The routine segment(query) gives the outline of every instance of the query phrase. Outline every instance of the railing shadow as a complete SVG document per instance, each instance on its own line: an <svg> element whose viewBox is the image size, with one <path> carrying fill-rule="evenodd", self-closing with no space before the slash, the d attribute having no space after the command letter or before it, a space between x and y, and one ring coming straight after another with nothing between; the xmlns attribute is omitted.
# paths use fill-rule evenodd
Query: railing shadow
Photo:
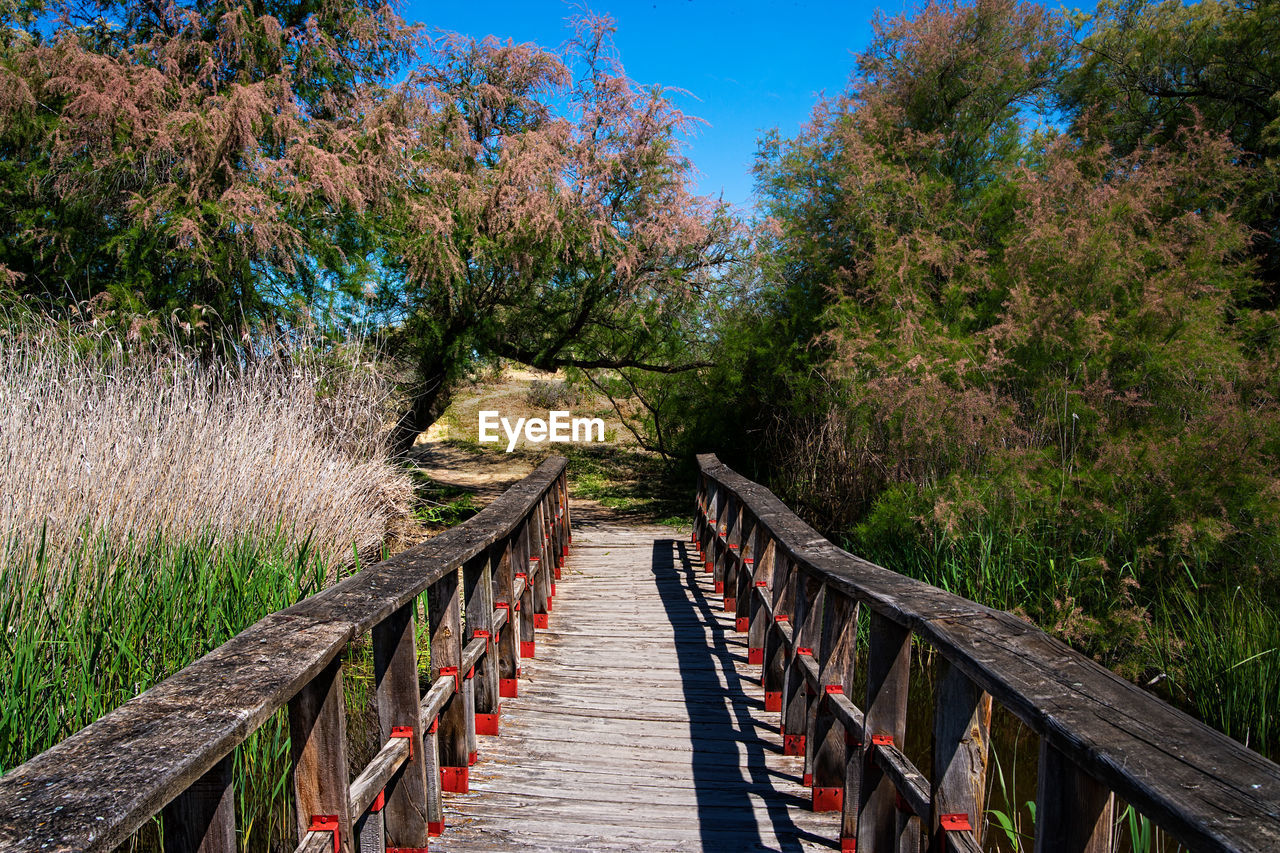
<svg viewBox="0 0 1280 853"><path fill-rule="evenodd" d="M833 840L819 837L794 824L790 809L808 806L808 801L775 787L779 779L801 780L768 767L766 753L780 753L781 747L762 738L758 730L764 727L751 713L763 705L761 695L747 692L747 683L738 673L737 664L745 661L745 641L731 640L707 596L713 584L690 560L686 543L661 538L653 544L652 568L657 590L673 630L685 703L691 720L692 768L702 849L727 851L778 850L787 853L803 851L801 841L835 848ZM780 846L774 847L761 836L761 821L766 821ZM712 643L706 642L708 625Z"/></svg>

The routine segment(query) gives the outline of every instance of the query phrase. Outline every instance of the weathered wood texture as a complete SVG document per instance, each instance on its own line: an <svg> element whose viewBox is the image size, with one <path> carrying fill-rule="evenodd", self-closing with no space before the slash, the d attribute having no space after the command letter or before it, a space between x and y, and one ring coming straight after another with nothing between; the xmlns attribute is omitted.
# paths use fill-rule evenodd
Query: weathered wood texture
<svg viewBox="0 0 1280 853"><path fill-rule="evenodd" d="M782 756L775 714L763 714L759 699L759 666L747 667L747 637L735 632L733 614L723 613L712 575L684 556L693 549L687 538L667 528L619 526L594 517L589 507L573 505L573 544L558 586L550 631L540 632L536 660L524 660L519 698L504 700L501 736L481 739L482 760L472 768L470 797L446 797L446 831L431 847L441 851L561 851L827 850L835 828L832 816L809 812L809 792L801 786L802 759Z"/></svg>
<svg viewBox="0 0 1280 853"><path fill-rule="evenodd" d="M1045 747L1045 780L1087 806L1089 814L1061 815L1061 820L1102 821L1109 791L1114 791L1192 850L1280 850L1280 767L1119 677L1023 621L862 560L831 544L796 516L767 489L740 476L709 454L700 456L699 508L710 521L699 525L696 538L704 551L719 554L721 507L732 505L753 517L759 552L768 552L776 568L768 588L758 589L753 615L772 611L762 638L751 624L752 643L762 642L766 668L785 665L806 603L802 591L816 578L829 596L837 593L865 606L874 614L869 676L871 709L866 714L867 740L878 733L900 739L897 702L905 699L905 672L898 684L896 653L880 659L875 637L891 637L885 626L896 626L898 640L912 635L938 650L949 664L945 689L957 699L956 719L940 719L936 730L944 753L934 757L943 808L971 814L977 810L985 759L985 722L990 699L1003 704L1040 736ZM851 791L845 795L845 837L856 819L862 822L859 849L869 849L866 834L902 833L902 825L892 826L880 789L894 763L868 743L861 774L849 774L847 789L864 780L872 788L858 795L868 814L850 815ZM765 698L781 688L781 668L766 670ZM1046 832L1057 832L1059 816L1050 809L1043 817ZM1072 849L1094 849L1091 831L1085 840L1071 842ZM882 691L885 677L895 690Z"/></svg>
<svg viewBox="0 0 1280 853"><path fill-rule="evenodd" d="M496 499L472 519L386 561L373 565L295 606L266 617L214 651L49 750L0 777L0 851L110 851L206 775L274 712L285 705L335 661L351 640L365 634L414 601L419 594L501 540L508 539L551 490L561 487L566 460L554 457ZM195 808L194 800L176 808ZM345 797L338 812L347 810Z"/></svg>

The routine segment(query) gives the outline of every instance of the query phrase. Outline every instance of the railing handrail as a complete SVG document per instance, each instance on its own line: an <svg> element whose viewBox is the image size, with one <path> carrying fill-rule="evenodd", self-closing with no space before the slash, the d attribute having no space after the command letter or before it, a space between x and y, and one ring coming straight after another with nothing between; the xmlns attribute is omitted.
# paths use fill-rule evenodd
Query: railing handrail
<svg viewBox="0 0 1280 853"><path fill-rule="evenodd" d="M1280 766L1125 680L1014 615L987 607L856 557L830 543L764 487L734 472L712 453L698 456L700 473L698 523L713 552L717 577L736 569L743 577L732 591L738 613L754 619L753 601L772 617L766 630L793 660L801 629L791 614L789 624L777 625L796 605L800 581L816 584L800 619L814 620L813 601L821 590L867 606L880 619L904 629L895 643L909 645L912 633L940 653L951 667L1022 720L1058 757L1124 799L1181 842L1196 850L1280 850ZM830 711L850 725L862 726L861 711L840 695ZM839 689L841 673L830 673L820 651L818 662L802 665ZM761 575L765 552L803 577L787 581L769 565ZM869 723L857 736L869 742L882 726ZM869 685L868 708L877 700L883 684ZM901 759L884 751L874 762L888 766ZM809 626L806 637L814 638L832 626ZM905 704L894 711L899 729L905 725ZM762 642L753 628L751 645ZM899 688L905 701L905 673ZM750 552L755 565L742 559Z"/></svg>
<svg viewBox="0 0 1280 853"><path fill-rule="evenodd" d="M111 850L211 771L268 718L323 675L352 640L387 622L421 595L505 541L513 544L541 515L538 511L554 494L557 518L542 522L546 531L568 530L565 458L552 457L466 522L382 562L370 566L288 608L266 616L219 647L73 735L0 777L0 850ZM534 585L531 579L508 588L498 601L510 602L513 589L517 611L522 591ZM454 693L427 698L437 712ZM538 548L543 548L543 529L535 534ZM470 736L474 741L474 721L468 721ZM489 593L488 610L494 607L493 593Z"/></svg>

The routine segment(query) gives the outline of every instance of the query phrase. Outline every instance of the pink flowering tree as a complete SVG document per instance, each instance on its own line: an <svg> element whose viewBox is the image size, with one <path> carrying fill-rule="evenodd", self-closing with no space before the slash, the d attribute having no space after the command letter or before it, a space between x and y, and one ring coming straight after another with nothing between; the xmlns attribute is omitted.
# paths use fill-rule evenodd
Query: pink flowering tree
<svg viewBox="0 0 1280 853"><path fill-rule="evenodd" d="M383 229L387 264L394 269L380 289L381 305L397 319L399 341L415 356L418 377L411 402L397 428L397 446L403 450L438 417L448 403L451 385L477 357L499 356L540 368L629 368L668 373L695 367L684 345L697 331L696 307L714 275L732 254L733 224L722 204L690 194L691 166L679 149L679 137L692 123L660 88L642 89L626 77L611 44L612 21L587 15L576 22L574 37L559 55L532 46L448 36L437 43L429 60L397 95L400 123L411 131L403 205Z"/></svg>
<svg viewBox="0 0 1280 853"><path fill-rule="evenodd" d="M19 293L78 302L105 294L123 311L173 313L223 327L276 313L293 298L312 296L320 282L347 279L369 250L362 220L389 198L390 161L381 145L389 139L370 130L378 120L377 95L389 77L411 57L419 34L377 0L260 3L162 0L154 3L107 2L0 8L0 230L6 235L0 253L4 277ZM57 17L51 32L40 32L34 12Z"/></svg>

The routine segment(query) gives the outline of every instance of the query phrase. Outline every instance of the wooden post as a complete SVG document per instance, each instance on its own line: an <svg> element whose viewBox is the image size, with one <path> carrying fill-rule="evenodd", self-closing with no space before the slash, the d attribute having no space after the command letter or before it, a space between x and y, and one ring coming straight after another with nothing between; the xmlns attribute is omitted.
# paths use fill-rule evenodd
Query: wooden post
<svg viewBox="0 0 1280 853"><path fill-rule="evenodd" d="M732 590L734 603L735 631L739 633L749 632L753 595L755 550L756 538L754 534L756 526L755 519L744 509L742 519L739 556L741 560L741 567L736 576L736 584Z"/></svg>
<svg viewBox="0 0 1280 853"><path fill-rule="evenodd" d="M531 515L520 525L515 542L516 547L513 556L515 574L524 575L525 583L518 602L518 608L512 607L518 612L519 638L519 657L533 659L536 653L534 615L534 577L531 570L533 551L531 547L532 528L535 528L536 517Z"/></svg>
<svg viewBox="0 0 1280 853"><path fill-rule="evenodd" d="M497 638L496 647L500 698L514 698L518 696L519 628L520 613L515 609L517 601L513 599L513 564L517 537L511 537L504 541L499 550L498 562L495 568L494 590L495 606L503 606L509 619Z"/></svg>
<svg viewBox="0 0 1280 853"><path fill-rule="evenodd" d="M840 694L848 694L854 678L858 606L856 602L832 590L825 593L818 653L822 659L821 678L824 693L817 697L810 748L812 755L812 807L815 812L843 811L845 774L849 748L844 727L831 712L829 695L838 690ZM850 832L848 838L856 838L856 832Z"/></svg>
<svg viewBox="0 0 1280 853"><path fill-rule="evenodd" d="M494 735L499 734L500 699L498 689L498 662L493 641L493 619L494 604L493 575L496 565L502 562L502 550L500 546L488 550L464 567L464 591L466 602L466 627L464 645L481 632L488 634L488 650L476 665L473 682L475 708L474 729L477 734Z"/></svg>
<svg viewBox="0 0 1280 853"><path fill-rule="evenodd" d="M423 738L424 750L424 774L426 778L428 830L430 836L440 836L444 831L444 818L442 794L442 779L440 759L438 721L433 725L429 724Z"/></svg>
<svg viewBox="0 0 1280 853"><path fill-rule="evenodd" d="M938 676L935 701L930 832L932 838L931 849L945 850L941 816L959 814L967 815L975 841L981 845L985 802L989 749L989 733L992 711L992 697L980 689L957 668L944 659Z"/></svg>
<svg viewBox="0 0 1280 853"><path fill-rule="evenodd" d="M729 537L734 519L734 509L737 503L736 499L730 494L725 494L716 522L716 535L713 539L715 559L713 565L713 575L714 593L723 595L725 591L725 579Z"/></svg>
<svg viewBox="0 0 1280 853"><path fill-rule="evenodd" d="M757 528L752 549L754 560L751 576L753 587L749 600L748 665L763 665L765 661L766 635L772 633L765 619L768 612L766 602L771 603L773 599L772 586L774 559L774 544L762 525Z"/></svg>
<svg viewBox="0 0 1280 853"><path fill-rule="evenodd" d="M531 554L528 567L529 579L533 589L533 622L535 628L549 629L549 594L550 548L548 548L546 500L538 504L534 516L535 522L530 528L531 536Z"/></svg>
<svg viewBox="0 0 1280 853"><path fill-rule="evenodd" d="M1114 796L1107 788L1083 771L1068 757L1042 737L1040 750L1036 821L1035 853L1110 853Z"/></svg>
<svg viewBox="0 0 1280 853"><path fill-rule="evenodd" d="M774 625L768 626L765 636L764 661L761 677L765 700L765 710L782 712L783 708L784 675L787 659L782 638L775 626L778 621L790 619L790 578L792 571L789 558L775 549L773 574L771 588Z"/></svg>
<svg viewBox="0 0 1280 853"><path fill-rule="evenodd" d="M870 617L867 694L865 714L866 742L863 749L862 776L859 786L860 807L856 848L860 851L896 850L898 833L895 786L873 761L874 738L890 738L900 749L905 738L911 647L911 631L872 610Z"/></svg>
<svg viewBox="0 0 1280 853"><path fill-rule="evenodd" d="M233 754L228 754L167 806L163 810L164 830L163 850L167 853L235 853L237 849L235 829L235 799L232 778Z"/></svg>
<svg viewBox="0 0 1280 853"><path fill-rule="evenodd" d="M461 660L461 612L457 572L450 572L427 589L429 616L431 627L431 663L432 683L441 678L453 678L457 689L445 704L438 717L438 744L442 790L457 793L467 793L469 789L469 772L467 738L468 724L461 680L465 674L459 671Z"/></svg>
<svg viewBox="0 0 1280 853"><path fill-rule="evenodd" d="M814 623L814 615L820 612L821 582L802 571L796 566L792 566L789 585L795 590L791 612L792 638L793 642L784 676L782 719L784 754L806 757L803 783L807 788L812 782L806 747L809 724L810 692L805 672L801 665L801 658L811 658L817 633Z"/></svg>
<svg viewBox="0 0 1280 853"><path fill-rule="evenodd" d="M741 572L741 561L744 555L745 545L742 535L742 525L743 511L741 502L735 499L732 503L727 525L725 557L724 561L722 593L722 604L724 612L736 612L737 607L736 600L738 578Z"/></svg>
<svg viewBox="0 0 1280 853"><path fill-rule="evenodd" d="M562 524L564 540L564 557L568 557L572 544L572 530L570 512L570 500L567 482L567 471L561 474L559 485L561 491L563 512L562 517Z"/></svg>
<svg viewBox="0 0 1280 853"><path fill-rule="evenodd" d="M382 818L387 846L415 850L426 850L428 837L427 794L423 756L422 724L419 707L420 699L414 617L414 602L410 601L373 628L372 636L375 682L381 741L386 744L396 730L410 729L411 754L416 758L403 766L386 788Z"/></svg>
<svg viewBox="0 0 1280 853"><path fill-rule="evenodd" d="M296 810L296 821L299 840L306 836L314 818L329 816L336 817L341 850L350 853L353 849L352 824L349 807L347 747L341 655L333 660L288 703L288 713L291 743L292 779Z"/></svg>

